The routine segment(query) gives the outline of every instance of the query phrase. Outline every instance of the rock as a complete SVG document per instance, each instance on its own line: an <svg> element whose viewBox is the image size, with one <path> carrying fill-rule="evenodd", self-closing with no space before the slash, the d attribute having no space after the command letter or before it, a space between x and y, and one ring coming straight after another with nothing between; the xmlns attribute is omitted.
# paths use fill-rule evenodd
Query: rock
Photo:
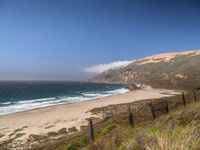
<svg viewBox="0 0 200 150"><path fill-rule="evenodd" d="M128 85L128 89L132 91L141 89L134 83L132 83Z"/></svg>

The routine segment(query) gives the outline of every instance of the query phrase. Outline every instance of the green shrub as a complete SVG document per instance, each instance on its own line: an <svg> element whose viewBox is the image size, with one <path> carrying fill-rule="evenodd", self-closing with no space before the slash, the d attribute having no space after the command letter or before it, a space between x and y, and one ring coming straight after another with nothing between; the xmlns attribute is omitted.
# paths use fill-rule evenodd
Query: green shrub
<svg viewBox="0 0 200 150"><path fill-rule="evenodd" d="M80 143L76 142L71 142L71 143L67 145L66 150L79 150L81 146Z"/></svg>
<svg viewBox="0 0 200 150"><path fill-rule="evenodd" d="M105 135L111 132L113 129L117 128L117 125L115 124L111 124L107 126L101 131L102 136L103 135Z"/></svg>

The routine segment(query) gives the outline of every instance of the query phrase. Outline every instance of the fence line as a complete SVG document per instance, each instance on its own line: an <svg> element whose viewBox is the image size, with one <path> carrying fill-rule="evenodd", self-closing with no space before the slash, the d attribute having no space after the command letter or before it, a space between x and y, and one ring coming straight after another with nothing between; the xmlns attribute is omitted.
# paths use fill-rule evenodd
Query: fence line
<svg viewBox="0 0 200 150"><path fill-rule="evenodd" d="M133 115L133 113L131 111L131 106L129 104L128 109L128 114L129 124L132 126L134 126Z"/></svg>
<svg viewBox="0 0 200 150"><path fill-rule="evenodd" d="M157 108L154 108L154 105L152 103L148 103L149 105L150 111L152 115L153 120L157 119L156 118L156 116L155 112L159 111L163 111L163 110L167 113L169 113L169 105L168 100L167 98L163 98L165 99L161 102L163 102L161 107ZM89 143L92 145L95 139L94 136L94 131L92 119L90 119L92 118L88 119L89 136ZM134 127L134 118L133 114L131 110L131 105L128 105L128 117L129 125L133 127ZM197 102L198 100L197 91L200 90L200 88L195 88L197 89L193 91L193 97L190 98L194 98L194 102ZM186 98L184 92L182 92L182 103L184 106L185 108L186 104Z"/></svg>
<svg viewBox="0 0 200 150"><path fill-rule="evenodd" d="M93 144L94 140L94 132L92 119L91 118L88 120L89 134L89 140L90 144Z"/></svg>
<svg viewBox="0 0 200 150"><path fill-rule="evenodd" d="M194 92L194 97L195 103L197 100L197 95L195 90Z"/></svg>
<svg viewBox="0 0 200 150"><path fill-rule="evenodd" d="M186 106L185 95L183 91L182 93L182 97L184 108Z"/></svg>
<svg viewBox="0 0 200 150"><path fill-rule="evenodd" d="M169 114L169 110L168 101L166 97L163 102L164 102L162 107L158 108L153 108L155 107L151 104L153 103L149 103L150 110L152 114L153 119L155 120L156 118L155 112L158 111L165 110L167 114L168 112Z"/></svg>

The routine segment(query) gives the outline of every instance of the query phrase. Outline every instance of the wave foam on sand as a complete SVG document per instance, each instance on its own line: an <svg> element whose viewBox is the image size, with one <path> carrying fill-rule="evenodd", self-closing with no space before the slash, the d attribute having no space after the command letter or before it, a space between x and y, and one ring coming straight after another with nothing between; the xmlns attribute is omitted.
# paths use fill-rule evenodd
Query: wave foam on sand
<svg viewBox="0 0 200 150"><path fill-rule="evenodd" d="M102 98L108 96L125 93L129 91L130 90L123 88L122 88L114 90L101 92L89 92L81 93L81 95L76 96L56 97L44 98L40 99L26 100L21 100L13 102L9 101L10 102L6 102L0 103L0 115L10 114L12 113L19 112L32 109L39 108L56 105L73 103L83 101L90 100L98 98Z"/></svg>

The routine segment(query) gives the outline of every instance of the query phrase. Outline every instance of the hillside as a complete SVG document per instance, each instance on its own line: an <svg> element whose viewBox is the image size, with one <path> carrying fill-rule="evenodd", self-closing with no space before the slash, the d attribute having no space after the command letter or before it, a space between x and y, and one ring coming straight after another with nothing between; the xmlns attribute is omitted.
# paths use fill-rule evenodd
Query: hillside
<svg viewBox="0 0 200 150"><path fill-rule="evenodd" d="M123 68L109 70L104 72L93 79L89 80L92 82L105 83L119 83L128 84L134 82L136 83L149 85L155 88L191 88L196 87L200 85L200 66L199 68L200 60L200 50L192 50L194 51L189 51L169 53L161 54L152 56L136 61L129 65Z"/></svg>

